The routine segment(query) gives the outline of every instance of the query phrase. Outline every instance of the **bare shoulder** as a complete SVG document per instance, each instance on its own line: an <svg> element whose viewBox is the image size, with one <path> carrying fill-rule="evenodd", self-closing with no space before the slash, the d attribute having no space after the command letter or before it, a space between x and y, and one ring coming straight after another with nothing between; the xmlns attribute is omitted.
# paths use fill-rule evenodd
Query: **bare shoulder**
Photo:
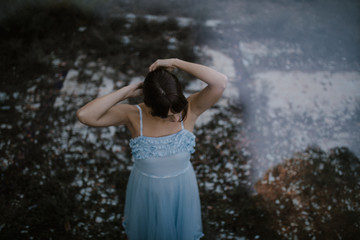
<svg viewBox="0 0 360 240"><path fill-rule="evenodd" d="M132 118L136 115L138 115L138 110L136 106L137 105L123 104L116 104L112 109L116 112L124 114L126 114L127 118L131 121Z"/></svg>
<svg viewBox="0 0 360 240"><path fill-rule="evenodd" d="M129 130L130 131L132 136L135 136L138 131L139 113L139 111L136 105L124 104L118 104L113 107L115 112L116 112L120 115L121 114L125 114L127 120L124 124Z"/></svg>
<svg viewBox="0 0 360 240"><path fill-rule="evenodd" d="M125 104L121 103L122 104L118 104L113 107L115 109L118 111L122 111L130 114L136 112L137 110L137 109L136 105Z"/></svg>

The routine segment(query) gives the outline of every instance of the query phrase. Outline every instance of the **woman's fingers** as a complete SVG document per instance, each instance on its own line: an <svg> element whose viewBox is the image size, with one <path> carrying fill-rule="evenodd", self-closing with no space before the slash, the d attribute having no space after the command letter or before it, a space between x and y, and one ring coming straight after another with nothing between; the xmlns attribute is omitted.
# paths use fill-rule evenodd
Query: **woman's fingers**
<svg viewBox="0 0 360 240"><path fill-rule="evenodd" d="M171 72L176 68L172 67L171 67L164 68L168 71Z"/></svg>
<svg viewBox="0 0 360 240"><path fill-rule="evenodd" d="M171 65L171 63L170 59L159 59L154 62L154 63L150 65L149 70L149 71L153 71L157 69L158 68L164 68L169 71L171 71L175 68Z"/></svg>
<svg viewBox="0 0 360 240"><path fill-rule="evenodd" d="M156 66L156 62L155 62L153 63L149 66L149 70L150 72L155 70L156 68L155 64Z"/></svg>
<svg viewBox="0 0 360 240"><path fill-rule="evenodd" d="M138 89L134 91L134 96L139 96L143 95L143 90L142 89Z"/></svg>
<svg viewBox="0 0 360 240"><path fill-rule="evenodd" d="M143 94L143 82L139 82L137 85L135 90L134 91L135 96L139 96Z"/></svg>
<svg viewBox="0 0 360 240"><path fill-rule="evenodd" d="M149 70L150 72L156 70L160 65L160 60L156 60L153 64L150 65Z"/></svg>
<svg viewBox="0 0 360 240"><path fill-rule="evenodd" d="M142 89L143 85L143 82L138 82L134 83L128 86L131 86L133 90L140 89Z"/></svg>
<svg viewBox="0 0 360 240"><path fill-rule="evenodd" d="M133 90L130 95L131 99L133 97L137 97L143 95L143 89L142 88L138 88L134 90Z"/></svg>
<svg viewBox="0 0 360 240"><path fill-rule="evenodd" d="M144 82L140 82L137 84L137 88L138 88L142 89Z"/></svg>

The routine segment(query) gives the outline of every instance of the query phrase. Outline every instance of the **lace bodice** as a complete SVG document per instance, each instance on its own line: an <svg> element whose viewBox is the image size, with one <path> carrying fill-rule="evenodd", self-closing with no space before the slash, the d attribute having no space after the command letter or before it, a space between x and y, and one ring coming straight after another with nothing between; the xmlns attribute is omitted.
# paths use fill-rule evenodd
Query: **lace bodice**
<svg viewBox="0 0 360 240"><path fill-rule="evenodd" d="M195 145L195 138L194 134L185 129L183 129L178 132L167 136L159 137L153 137L139 136L130 140L130 146L134 159L142 159L167 156L182 152L189 152L193 154Z"/></svg>
<svg viewBox="0 0 360 240"><path fill-rule="evenodd" d="M195 145L195 135L189 131L184 128L182 120L181 125L182 129L178 132L170 135L159 137L151 137L143 136L142 131L142 115L141 108L137 105L139 110L140 118L140 136L131 139L129 144L131 149L132 153L134 159L144 159L156 157L161 157L173 155L182 152L186 152L193 153Z"/></svg>

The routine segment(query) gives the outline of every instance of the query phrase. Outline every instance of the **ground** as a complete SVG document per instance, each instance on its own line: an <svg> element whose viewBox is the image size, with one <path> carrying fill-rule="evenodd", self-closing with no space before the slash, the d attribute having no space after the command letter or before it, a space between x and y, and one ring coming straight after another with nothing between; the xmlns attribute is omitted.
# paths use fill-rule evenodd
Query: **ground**
<svg viewBox="0 0 360 240"><path fill-rule="evenodd" d="M197 175L200 191L205 239L351 239L359 233L359 119L359 90L360 85L359 48L359 4L352 1L230 1L155 1L108 1L104 4L98 1L82 2L63 1L55 4L39 4L38 0L29 5L7 5L3 9L16 12L3 14L0 25L2 34L0 49L2 77L0 94L1 108L1 165L0 236L5 239L125 239L121 223L127 177L131 168L131 158L128 145L129 134L124 127L89 128L79 123L75 115L77 109L90 100L127 84L143 79L150 63L158 57L176 57L212 66L229 76L229 85L222 99L198 121L194 132L197 137L197 149L192 159ZM188 95L204 87L201 82L185 74L178 73Z"/></svg>

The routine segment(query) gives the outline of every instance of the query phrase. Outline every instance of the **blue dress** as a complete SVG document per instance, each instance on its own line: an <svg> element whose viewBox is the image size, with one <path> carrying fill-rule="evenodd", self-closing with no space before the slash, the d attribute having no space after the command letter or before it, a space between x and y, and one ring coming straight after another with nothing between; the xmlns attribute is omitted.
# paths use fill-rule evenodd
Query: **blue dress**
<svg viewBox="0 0 360 240"><path fill-rule="evenodd" d="M130 240L195 240L200 239L203 235L202 230L200 201L197 183L194 171L190 161L191 153L194 153L195 141L195 136L189 131L184 129L183 122L181 122L182 129L177 133L161 137L151 137L143 136L142 115L141 108L137 105L140 116L140 136L130 140L130 147L132 152L134 164L128 181L126 193L125 211L123 225Z"/></svg>

